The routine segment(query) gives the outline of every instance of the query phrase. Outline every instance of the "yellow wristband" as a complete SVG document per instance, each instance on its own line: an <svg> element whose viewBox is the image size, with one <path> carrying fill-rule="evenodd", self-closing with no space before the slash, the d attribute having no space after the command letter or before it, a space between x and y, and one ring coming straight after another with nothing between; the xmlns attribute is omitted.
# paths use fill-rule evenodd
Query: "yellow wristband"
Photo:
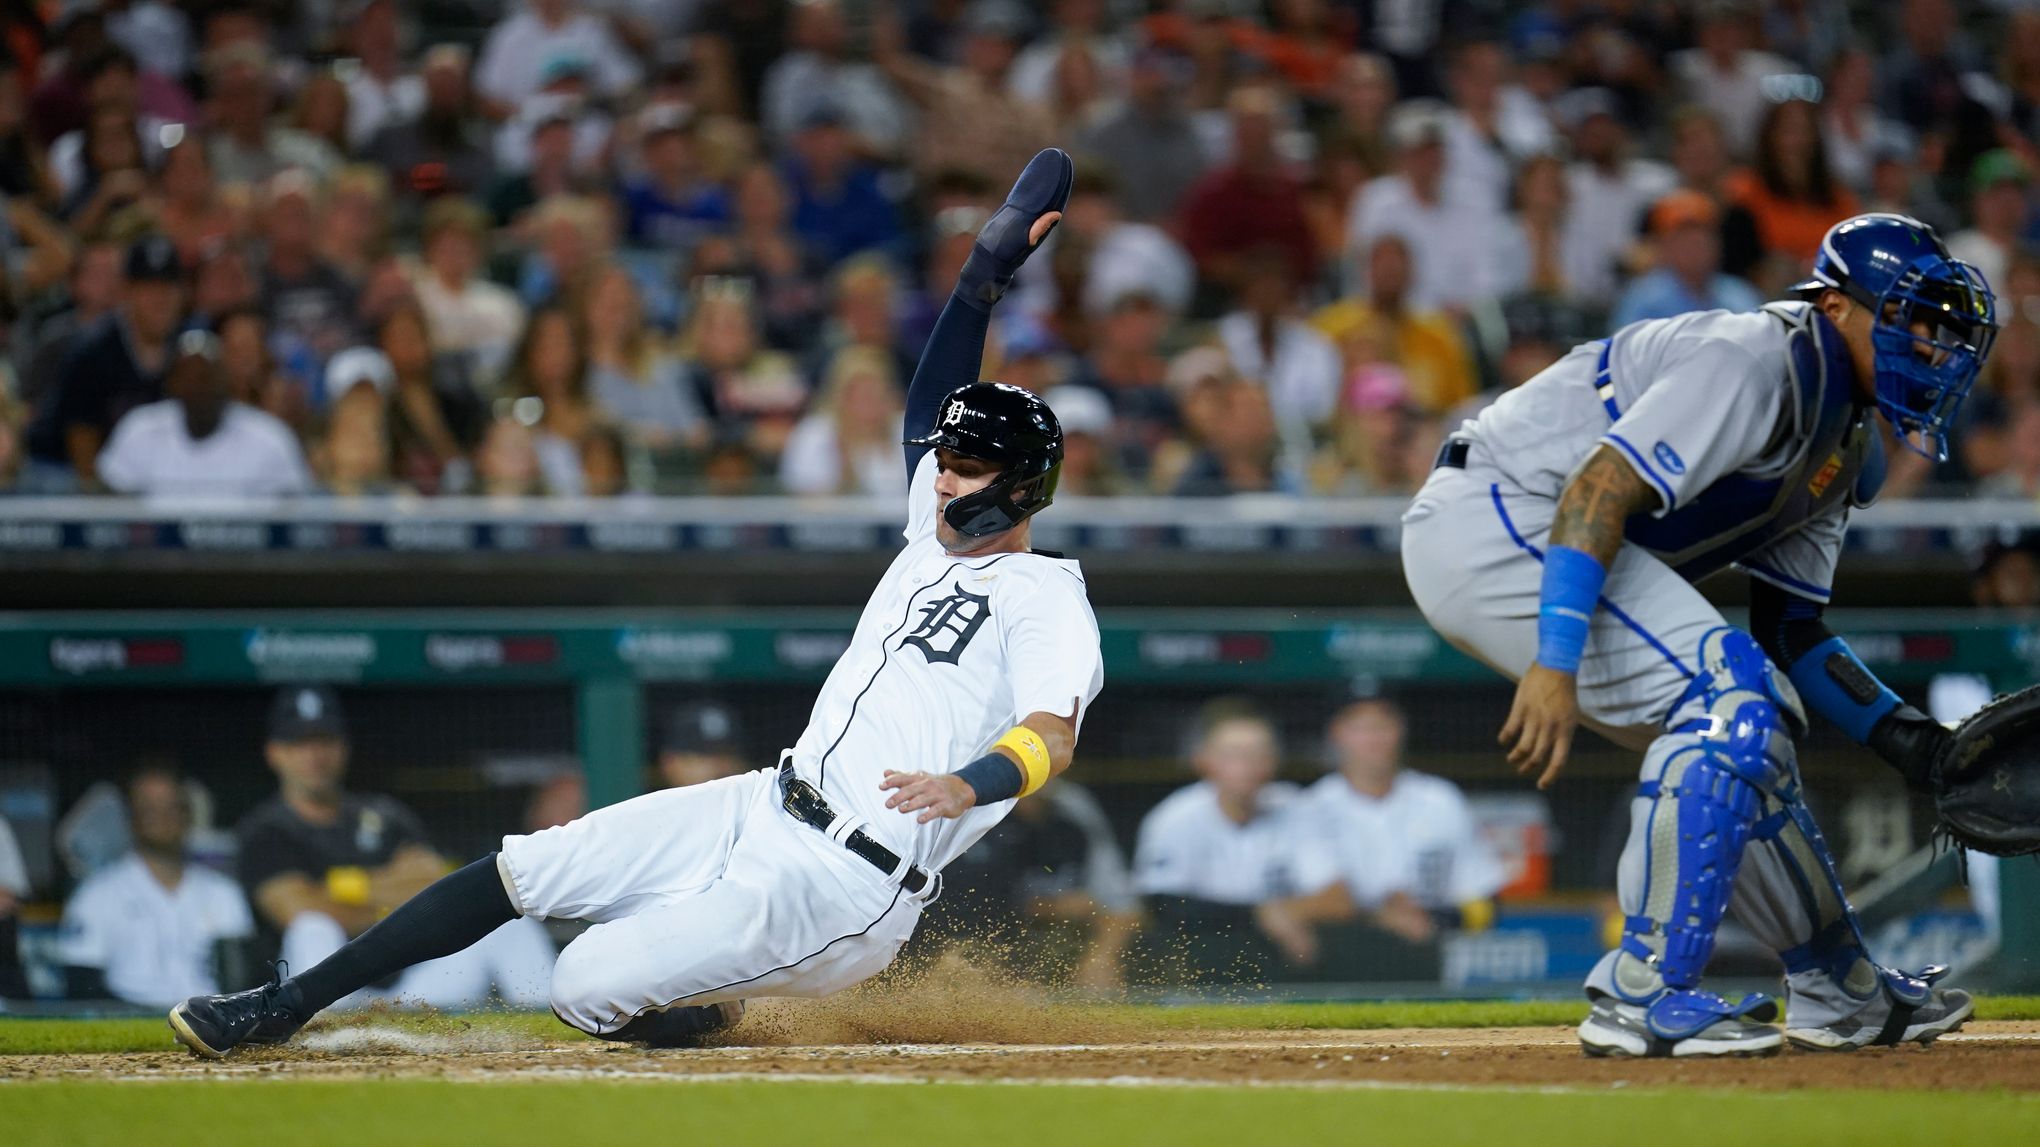
<svg viewBox="0 0 2040 1147"><path fill-rule="evenodd" d="M1049 749L1039 734L1024 726L1016 726L998 740L994 747L1010 751L1017 759L1023 775L1023 783L1018 796L1024 798L1038 791L1047 781L1051 774Z"/></svg>
<svg viewBox="0 0 2040 1147"><path fill-rule="evenodd" d="M329 869L326 874L326 889L328 897L337 904L354 906L368 903L370 896L370 878L366 869L354 866L343 866Z"/></svg>

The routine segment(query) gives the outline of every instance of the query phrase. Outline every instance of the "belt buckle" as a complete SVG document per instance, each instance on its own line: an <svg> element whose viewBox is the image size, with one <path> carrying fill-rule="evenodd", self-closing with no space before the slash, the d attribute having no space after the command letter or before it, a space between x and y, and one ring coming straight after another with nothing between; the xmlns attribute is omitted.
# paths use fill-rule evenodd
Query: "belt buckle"
<svg viewBox="0 0 2040 1147"><path fill-rule="evenodd" d="M790 767L784 767L779 778L779 786L781 791L783 808L797 819L806 819L801 815L802 793L803 783Z"/></svg>
<svg viewBox="0 0 2040 1147"><path fill-rule="evenodd" d="M782 790L782 803L787 812L797 820L817 828L826 828L829 817L824 814L825 800L817 789L797 776L789 774L789 779L784 782Z"/></svg>

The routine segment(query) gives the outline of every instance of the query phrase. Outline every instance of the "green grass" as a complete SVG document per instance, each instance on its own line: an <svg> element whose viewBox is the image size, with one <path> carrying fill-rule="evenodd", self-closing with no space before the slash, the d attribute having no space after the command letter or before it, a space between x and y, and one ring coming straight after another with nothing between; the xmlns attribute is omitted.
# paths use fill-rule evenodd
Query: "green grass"
<svg viewBox="0 0 2040 1147"><path fill-rule="evenodd" d="M78 1019L0 1017L0 1055L171 1050L177 1046L163 1017ZM425 1032L455 1033L475 1027L546 1040L585 1039L548 1013L488 1012L461 1016L393 1013L378 1018L378 1022Z"/></svg>
<svg viewBox="0 0 2040 1147"><path fill-rule="evenodd" d="M1975 1094L1947 1100L1928 1093L1757 1093L1613 1091L1592 1093L1337 1091L1296 1088L1106 1088L1047 1085L1009 1086L708 1082L679 1086L622 1082L521 1082L509 1085L384 1080L354 1083L279 1081L236 1087L219 1083L85 1083L0 1085L0 1116L10 1145L241 1143L348 1146L420 1143L561 1144L638 1141L735 1145L774 1143L967 1143L989 1147L1171 1144L1346 1143L1512 1145L1711 1147L1755 1132L1755 1141L1810 1147L1828 1144L2019 1142L2029 1133L2040 1103L2010 1094Z"/></svg>
<svg viewBox="0 0 2040 1147"><path fill-rule="evenodd" d="M1569 1026L1578 1022L1581 1004L1568 1000L1549 1001L1400 1001L1159 1007L1101 1006L1100 1015L1130 1023L1181 1031L1248 1029L1289 1030L1411 1028L1467 1028ZM174 1046L165 1022L156 1018L90 1019L41 1019L0 1017L0 1055L168 1050ZM469 1025L550 1040L580 1038L548 1014L482 1013L463 1017L390 1015L386 1022L427 1031L458 1031ZM2040 996L2000 996L1979 999L1978 1018L1988 1020L2040 1020Z"/></svg>

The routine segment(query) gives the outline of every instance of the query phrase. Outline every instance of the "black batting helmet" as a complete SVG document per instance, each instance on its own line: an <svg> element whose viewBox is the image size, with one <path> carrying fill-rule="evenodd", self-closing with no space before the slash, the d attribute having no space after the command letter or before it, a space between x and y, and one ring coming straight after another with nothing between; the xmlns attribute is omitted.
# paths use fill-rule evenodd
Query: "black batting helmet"
<svg viewBox="0 0 2040 1147"><path fill-rule="evenodd" d="M1046 403L1030 391L1006 383L984 382L964 385L948 393L938 408L935 426L925 435L907 440L907 444L947 449L958 454L1000 465L1003 471L985 488L951 500L943 512L950 526L966 537L982 537L1011 529L1052 502L1065 450L1059 422Z"/></svg>

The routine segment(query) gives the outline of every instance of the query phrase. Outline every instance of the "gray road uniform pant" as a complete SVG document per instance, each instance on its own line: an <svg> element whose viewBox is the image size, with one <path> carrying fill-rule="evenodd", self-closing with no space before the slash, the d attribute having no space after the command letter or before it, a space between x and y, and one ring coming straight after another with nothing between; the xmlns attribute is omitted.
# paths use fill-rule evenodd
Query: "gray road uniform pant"
<svg viewBox="0 0 2040 1147"><path fill-rule="evenodd" d="M1626 543L1610 569L1577 678L1582 722L1619 744L1644 751L1640 795L1633 801L1631 831L1619 866L1618 893L1628 926L1624 944L1598 962L1586 982L1588 992L1644 1002L1668 986L1657 967L1668 942L1677 945L1688 914L1680 908L1679 815L1661 806L1678 799L1680 775L1701 743L1708 702L1690 687L1727 622L1699 591L1652 554ZM1427 621L1451 643L1514 681L1535 659L1543 554L1556 505L1552 498L1523 491L1487 462L1476 443L1465 467L1434 470L1404 517L1402 552L1408 584ZM1729 864L1733 909L1760 940L1787 958L1790 1024L1816 1024L1855 1012L1877 984L1819 836L1798 797L1789 737L1779 736L1780 754L1769 782L1745 793L1762 807L1745 810L1749 829L1739 870ZM1710 948L1715 923L1706 923L1701 941Z"/></svg>

